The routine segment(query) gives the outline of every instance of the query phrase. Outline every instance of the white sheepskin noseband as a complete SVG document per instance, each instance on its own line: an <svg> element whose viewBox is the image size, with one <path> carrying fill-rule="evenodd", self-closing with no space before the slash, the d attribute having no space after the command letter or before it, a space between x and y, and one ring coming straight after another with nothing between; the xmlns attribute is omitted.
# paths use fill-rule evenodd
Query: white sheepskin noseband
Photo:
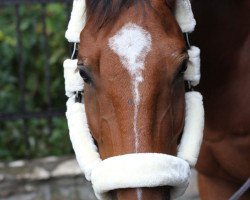
<svg viewBox="0 0 250 200"><path fill-rule="evenodd" d="M173 186L174 188L171 192L171 197L174 198L180 196L184 193L189 182L190 170L189 164L185 161L177 157L172 156L164 154L148 153L139 153L135 154L128 154L120 156L112 157L102 161L93 171L91 177L93 185L96 195L99 199L112 199L107 192L113 190L117 189L130 188L153 187L166 186Z"/></svg>
<svg viewBox="0 0 250 200"><path fill-rule="evenodd" d="M101 160L98 150L90 133L87 121L84 104L75 100L77 92L82 91L84 83L77 70L77 60L72 58L65 60L64 65L65 91L68 96L66 118L67 116L70 137L79 165L88 180L92 182L95 193L99 200L112 200L108 191L125 188L136 188L166 186L173 186L171 193L171 198L173 199L182 195L185 191L188 185L190 176L190 167L194 166L197 160L203 135L204 121L204 111L202 97L200 93L193 91L187 92L185 96L186 102L186 113L184 130L181 142L178 148L178 153L176 157L171 155L154 153L147 153L129 154L113 157L103 160ZM85 25L85 0L73 0L73 8L70 21L65 35L69 42L80 43L80 33ZM183 33L190 33L194 30L196 23L191 8L189 0L177 0L175 15ZM184 77L192 86L198 85L200 80L200 51L198 47L191 46L188 52L190 58L188 63L188 67Z"/></svg>

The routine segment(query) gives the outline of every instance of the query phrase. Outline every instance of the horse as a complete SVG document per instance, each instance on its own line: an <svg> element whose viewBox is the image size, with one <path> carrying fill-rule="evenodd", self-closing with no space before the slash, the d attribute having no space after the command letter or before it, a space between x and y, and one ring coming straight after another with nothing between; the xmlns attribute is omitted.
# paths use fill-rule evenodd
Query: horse
<svg viewBox="0 0 250 200"><path fill-rule="evenodd" d="M191 35L192 41L201 48L201 65L202 75L201 82L198 88L204 96L204 103L206 116L205 123L204 139L196 168L199 173L199 185L201 200L207 200L216 199L225 200L230 198L250 176L250 109L249 105L250 99L250 59L249 55L250 43L250 2L247 0L238 1L232 0L205 0L203 1L193 0L192 4L197 23L196 31ZM248 190L240 199L250 199L250 191Z"/></svg>
<svg viewBox="0 0 250 200"><path fill-rule="evenodd" d="M167 200L173 197L182 195L188 184L188 179L190 175L190 166L195 165L202 137L204 113L201 94L192 90L185 94L184 75L189 67L198 63L199 50L193 47L189 49L188 41L183 37L183 32L192 32L196 23L192 15L184 15L185 11L190 14L190 5L188 0L178 2L185 7L176 17L174 13L176 6L174 0L106 0L100 1L86 0L86 19L82 12L84 6L81 0L75 0L72 15L72 19L65 36L69 41L74 43L72 57L64 63L65 72L66 94L69 98L67 105L67 114L70 136L79 164L88 180L92 181L94 189L98 199L139 200ZM198 84L197 75L189 84ZM82 96L82 84L84 80L84 107ZM190 24L183 26L181 20L186 21L190 19ZM190 61L193 55L194 63Z"/></svg>

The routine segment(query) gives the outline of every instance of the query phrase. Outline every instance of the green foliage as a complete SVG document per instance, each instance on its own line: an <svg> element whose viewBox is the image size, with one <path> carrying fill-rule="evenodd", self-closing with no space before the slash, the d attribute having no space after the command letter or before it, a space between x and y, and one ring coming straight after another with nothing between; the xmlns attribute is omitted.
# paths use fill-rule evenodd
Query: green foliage
<svg viewBox="0 0 250 200"><path fill-rule="evenodd" d="M64 117L52 118L52 132L49 136L49 131L48 120L44 119L34 119L26 121L27 127L27 134L30 145L28 150L24 140L23 129L23 121L19 120L15 121L0 121L0 160L6 160L23 158L29 155L29 157L40 157L50 155L59 155L71 153L72 151L68 135L67 123ZM36 112L48 110L48 100L45 76L45 38L43 37L42 10L42 5L35 4L30 6L26 5L20 7L21 24L20 24L22 43L22 59L25 70L24 76L25 84L25 106L27 111ZM18 112L20 108L19 77L19 63L22 61L17 58L17 44L15 7L0 7L1 18L0 16L0 112L5 113ZM48 4L46 7L46 24L48 39L48 47L49 65L51 80L50 87L53 107L62 110L65 106L63 71L62 64L68 53L67 43L64 38L68 17L67 9L66 5L60 4Z"/></svg>

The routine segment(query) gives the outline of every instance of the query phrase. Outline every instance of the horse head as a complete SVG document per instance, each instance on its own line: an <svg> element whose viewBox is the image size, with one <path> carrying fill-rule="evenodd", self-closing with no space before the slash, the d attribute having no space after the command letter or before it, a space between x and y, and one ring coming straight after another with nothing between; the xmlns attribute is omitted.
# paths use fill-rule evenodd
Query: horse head
<svg viewBox="0 0 250 200"><path fill-rule="evenodd" d="M160 200L170 198L170 187L179 184L180 188L185 188L187 184L186 179L189 175L189 164L185 161L176 157L179 143L183 130L185 118L185 96L184 73L186 71L189 57L188 50L180 27L173 13L174 2L165 0L131 1L90 1L86 2L87 18L85 28L81 31L77 67L84 82L84 97L85 109L89 128L102 162L92 166L89 178L93 183L96 193L111 191L111 195L99 196L99 199L108 199L112 196L120 200L131 199L145 200L150 199Z"/></svg>

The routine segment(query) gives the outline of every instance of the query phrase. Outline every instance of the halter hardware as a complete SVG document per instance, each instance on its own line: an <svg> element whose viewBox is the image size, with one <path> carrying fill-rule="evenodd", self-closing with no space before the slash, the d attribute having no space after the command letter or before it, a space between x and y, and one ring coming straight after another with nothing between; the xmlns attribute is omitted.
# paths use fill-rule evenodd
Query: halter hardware
<svg viewBox="0 0 250 200"><path fill-rule="evenodd" d="M190 81L184 81L185 86L185 90L186 92L195 91L193 86L192 85Z"/></svg>
<svg viewBox="0 0 250 200"><path fill-rule="evenodd" d="M185 39L188 49L192 48L191 47L191 45L189 37L189 33L185 32L187 33L184 33Z"/></svg>
<svg viewBox="0 0 250 200"><path fill-rule="evenodd" d="M184 79L185 89L188 93L190 91L194 91L194 89L192 85L191 81L185 80ZM188 48L189 51L191 48L191 44L189 36L189 33L187 32L185 33L183 33L186 44Z"/></svg>
<svg viewBox="0 0 250 200"><path fill-rule="evenodd" d="M71 60L77 59L79 51L79 47L80 43L78 42L69 42L71 54ZM82 103L84 90L80 90L82 91L76 91L74 92L75 98L75 103Z"/></svg>
<svg viewBox="0 0 250 200"><path fill-rule="evenodd" d="M75 103L82 103L82 101L83 97L82 99L84 91L78 91L76 92L75 93Z"/></svg>
<svg viewBox="0 0 250 200"><path fill-rule="evenodd" d="M79 51L79 47L80 43L76 42L70 42L69 45L70 43L71 56L71 60L76 59L77 59Z"/></svg>

